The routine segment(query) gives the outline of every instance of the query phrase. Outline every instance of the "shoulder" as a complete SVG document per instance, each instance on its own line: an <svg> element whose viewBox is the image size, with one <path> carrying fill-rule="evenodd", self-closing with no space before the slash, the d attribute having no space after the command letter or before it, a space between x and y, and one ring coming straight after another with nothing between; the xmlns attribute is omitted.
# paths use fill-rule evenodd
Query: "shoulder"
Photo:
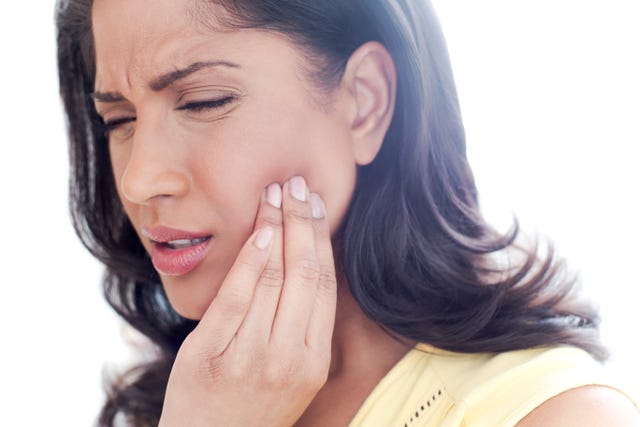
<svg viewBox="0 0 640 427"><path fill-rule="evenodd" d="M569 390L549 399L536 408L518 423L516 427L565 426L569 427L598 426L619 426L640 427L640 412L626 396L616 390L607 387L590 385Z"/></svg>
<svg viewBox="0 0 640 427"><path fill-rule="evenodd" d="M508 401L519 396L531 398L534 394L543 394L553 391L557 393L592 382L596 384L604 379L604 373L600 364L584 351L575 347L562 346L553 348L543 348L503 352L494 354L485 353L465 354L437 351L431 362L432 366L446 382L450 393L458 399L464 400L468 404L479 402L486 403L487 398L495 397L497 392L504 392L504 398Z"/></svg>
<svg viewBox="0 0 640 427"><path fill-rule="evenodd" d="M560 347L513 351L495 354L477 354L463 355L452 353L442 353L432 359L433 365L453 402L451 417L468 426L480 426L493 425L525 427L535 425L567 425L572 426L627 425L623 423L611 423L611 411L621 417L638 415L630 399L614 389L608 372L585 351L572 347ZM590 412L600 411L597 415L609 420L603 424L585 424L578 419L574 424L567 424L571 416L587 414L585 408L588 404ZM589 420L597 420L596 415L590 414ZM461 425L456 423L446 425Z"/></svg>
<svg viewBox="0 0 640 427"><path fill-rule="evenodd" d="M640 426L634 418L639 416L630 398L612 388L615 384L600 364L584 351L573 347L562 347L513 351L494 354L484 353L467 354L450 352L419 343L415 350L408 353L381 381L367 398L349 426L386 426L391 425L455 427L484 427L488 426L521 427L553 425L572 426L600 426L619 425ZM584 423L585 417L594 423Z"/></svg>

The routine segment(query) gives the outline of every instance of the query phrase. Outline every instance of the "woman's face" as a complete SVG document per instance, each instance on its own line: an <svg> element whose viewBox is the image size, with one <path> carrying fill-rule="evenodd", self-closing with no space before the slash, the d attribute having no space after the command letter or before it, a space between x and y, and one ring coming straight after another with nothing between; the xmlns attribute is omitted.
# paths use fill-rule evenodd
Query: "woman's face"
<svg viewBox="0 0 640 427"><path fill-rule="evenodd" d="M95 0L93 8L93 27L96 50L95 106L107 124L111 124L109 147L114 177L120 199L146 250L151 253L170 301L179 313L194 320L200 318L214 297L241 247L252 232L258 205L264 188L274 181L282 184L292 176L303 175L311 191L318 192L324 199L333 232L346 212L354 188L356 166L350 140L349 123L339 87L329 96L314 88L305 74L305 60L291 43L276 35L255 30L217 31L204 27L193 13L191 0ZM183 246L184 257L163 259L162 252L175 251ZM150 238L172 242L159 248ZM210 237L203 245L198 238Z"/></svg>

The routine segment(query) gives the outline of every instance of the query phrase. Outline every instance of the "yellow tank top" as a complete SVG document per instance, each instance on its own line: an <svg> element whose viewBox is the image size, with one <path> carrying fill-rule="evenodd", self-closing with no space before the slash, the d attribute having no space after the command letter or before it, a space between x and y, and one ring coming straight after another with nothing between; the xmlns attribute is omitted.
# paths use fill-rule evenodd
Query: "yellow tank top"
<svg viewBox="0 0 640 427"><path fill-rule="evenodd" d="M351 422L350 427L463 427L513 426L543 402L567 390L586 385L609 385L602 367L585 352L577 348L565 347L516 351L494 354L465 354L448 352L420 343L404 356L380 382L365 401Z"/></svg>

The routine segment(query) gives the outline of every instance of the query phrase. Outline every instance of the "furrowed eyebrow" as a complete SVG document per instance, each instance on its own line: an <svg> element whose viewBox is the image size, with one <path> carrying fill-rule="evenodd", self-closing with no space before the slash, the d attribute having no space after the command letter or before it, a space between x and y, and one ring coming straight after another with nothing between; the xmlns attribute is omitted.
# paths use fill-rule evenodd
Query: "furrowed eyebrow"
<svg viewBox="0 0 640 427"><path fill-rule="evenodd" d="M205 61L203 62L196 62L184 68L166 73L158 77L149 83L149 86L152 90L157 92L165 89L177 81L203 69L222 66L230 68L241 68L238 64L226 61ZM104 92L96 91L90 95L94 101L104 103L114 103L124 101L125 97L121 94L117 92Z"/></svg>
<svg viewBox="0 0 640 427"><path fill-rule="evenodd" d="M101 92L97 91L91 94L91 98L95 101L105 103L111 103L120 102L125 100L124 96L116 92Z"/></svg>
<svg viewBox="0 0 640 427"><path fill-rule="evenodd" d="M208 68L222 66L230 68L239 68L241 67L237 64L225 61L208 61L204 62L196 62L182 69L176 70L162 75L151 82L148 86L154 91L160 91L166 88L175 82L203 69Z"/></svg>

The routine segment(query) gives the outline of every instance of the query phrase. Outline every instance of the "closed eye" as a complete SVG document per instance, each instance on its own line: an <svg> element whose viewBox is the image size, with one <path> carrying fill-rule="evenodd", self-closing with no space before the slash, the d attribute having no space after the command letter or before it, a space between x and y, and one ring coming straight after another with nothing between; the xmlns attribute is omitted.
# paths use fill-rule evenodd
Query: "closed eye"
<svg viewBox="0 0 640 427"><path fill-rule="evenodd" d="M197 101L189 102L176 108L179 111L186 111L198 113L222 107L236 100L237 97L233 96L227 96L227 97L211 100ZM124 125L136 121L136 117L121 117L103 122L107 132L113 131Z"/></svg>
<svg viewBox="0 0 640 427"><path fill-rule="evenodd" d="M223 98L212 100L199 101L189 102L176 108L176 110L182 111L201 112L213 109L220 108L234 101L237 98L234 96L228 96Z"/></svg>
<svg viewBox="0 0 640 427"><path fill-rule="evenodd" d="M107 131L111 131L114 130L120 126L124 124L132 122L136 120L136 117L120 117L122 118L118 118L107 121L104 122L104 126L106 127Z"/></svg>

